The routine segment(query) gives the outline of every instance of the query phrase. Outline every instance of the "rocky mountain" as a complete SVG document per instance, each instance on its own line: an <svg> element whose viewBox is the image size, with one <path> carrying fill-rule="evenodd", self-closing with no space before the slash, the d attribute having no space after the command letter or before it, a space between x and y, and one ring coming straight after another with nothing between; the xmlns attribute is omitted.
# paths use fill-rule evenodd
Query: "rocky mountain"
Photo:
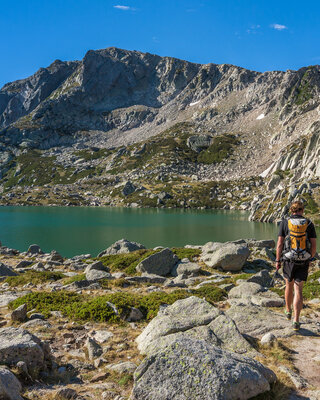
<svg viewBox="0 0 320 400"><path fill-rule="evenodd" d="M304 197L311 214L317 212L320 165L319 159L320 66L305 67L297 71L276 71L261 73L226 64L196 64L181 60L133 51L110 48L96 51L89 50L82 61L64 62L57 60L47 68L42 68L29 78L6 84L0 92L0 174L3 191L1 202L5 204L29 204L36 203L61 204L118 204L142 206L226 207L252 210L251 218L272 221L286 212L288 201L298 195Z"/></svg>

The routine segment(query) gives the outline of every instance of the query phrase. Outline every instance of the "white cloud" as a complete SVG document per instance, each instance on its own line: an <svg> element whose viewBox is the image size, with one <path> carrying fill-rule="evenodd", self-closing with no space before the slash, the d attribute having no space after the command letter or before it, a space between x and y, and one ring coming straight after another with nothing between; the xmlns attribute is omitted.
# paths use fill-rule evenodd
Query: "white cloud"
<svg viewBox="0 0 320 400"><path fill-rule="evenodd" d="M281 31L289 28L287 26L275 23L276 24L272 24L271 27L272 28L276 30Z"/></svg>
<svg viewBox="0 0 320 400"><path fill-rule="evenodd" d="M114 7L114 8L126 11L131 10L132 8L128 6L116 5L112 7Z"/></svg>

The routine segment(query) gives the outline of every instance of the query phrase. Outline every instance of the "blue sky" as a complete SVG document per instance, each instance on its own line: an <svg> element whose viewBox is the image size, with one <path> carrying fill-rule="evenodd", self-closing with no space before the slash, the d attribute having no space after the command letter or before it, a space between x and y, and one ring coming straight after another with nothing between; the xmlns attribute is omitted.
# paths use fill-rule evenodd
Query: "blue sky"
<svg viewBox="0 0 320 400"><path fill-rule="evenodd" d="M67 60L82 59L88 49L96 49L114 46L131 50L136 50L180 58L199 63L230 63L258 71L295 69L309 65L320 64L320 2L314 0L304 1L293 0L145 0L0 0L0 87L7 82L29 76L41 67L46 67L56 59Z"/></svg>

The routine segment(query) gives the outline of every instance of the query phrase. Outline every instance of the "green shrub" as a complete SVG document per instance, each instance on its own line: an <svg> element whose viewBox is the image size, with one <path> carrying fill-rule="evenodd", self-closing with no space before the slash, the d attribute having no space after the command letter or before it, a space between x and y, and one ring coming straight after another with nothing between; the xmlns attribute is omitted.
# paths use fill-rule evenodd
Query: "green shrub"
<svg viewBox="0 0 320 400"><path fill-rule="evenodd" d="M225 290L211 284L206 284L208 285L204 285L198 289L196 289L192 290L192 294L202 298L203 297L209 302L213 304L214 303L222 300L226 298L227 297L227 293Z"/></svg>
<svg viewBox="0 0 320 400"><path fill-rule="evenodd" d="M32 271L28 271L26 272L17 276L13 276L6 278L5 282L7 282L11 287L18 286L22 286L29 283L35 284L39 284L44 283L50 281L56 281L61 279L64 277L63 273L57 272L41 271L43 272Z"/></svg>
<svg viewBox="0 0 320 400"><path fill-rule="evenodd" d="M64 280L63 284L66 285L73 284L71 283L81 281L86 279L86 278L85 274L79 274L75 275L71 277L64 279Z"/></svg>
<svg viewBox="0 0 320 400"><path fill-rule="evenodd" d="M176 290L170 293L162 292L154 292L144 296L139 300L139 308L144 314L147 319L150 320L156 316L158 312L161 305L164 304L172 305L175 301L189 297L188 291L182 290Z"/></svg>
<svg viewBox="0 0 320 400"><path fill-rule="evenodd" d="M152 250L141 249L143 250L139 250L124 254L107 255L102 257L98 257L94 259L102 262L104 266L110 268L111 272L121 271L129 275L136 275L136 266L144 259L151 255L156 253L158 251Z"/></svg>
<svg viewBox="0 0 320 400"><path fill-rule="evenodd" d="M38 292L30 293L11 302L10 301L9 308L14 309L23 304L27 304L28 311L35 309L39 312L43 313L47 317L49 316L51 311L60 311L65 314L67 305L77 303L79 307L82 300L82 296L78 294L74 293L67 293L62 291L60 292L54 292L50 293L46 292Z"/></svg>
<svg viewBox="0 0 320 400"><path fill-rule="evenodd" d="M238 142L234 135L223 135L221 136L217 136L212 139L212 143L207 149L200 152L197 159L199 163L212 164L219 163L225 159L229 157L229 155L233 152L233 148Z"/></svg>
<svg viewBox="0 0 320 400"><path fill-rule="evenodd" d="M303 296L304 298L309 300L315 298L320 297L320 281L319 283L320 275L320 271L318 271L310 275L307 281L304 285L303 290Z"/></svg>
<svg viewBox="0 0 320 400"><path fill-rule="evenodd" d="M180 260L184 258L188 258L191 261L193 261L193 257L196 257L200 255L201 254L201 250L197 249L185 248L172 248L173 253L177 255L178 256Z"/></svg>

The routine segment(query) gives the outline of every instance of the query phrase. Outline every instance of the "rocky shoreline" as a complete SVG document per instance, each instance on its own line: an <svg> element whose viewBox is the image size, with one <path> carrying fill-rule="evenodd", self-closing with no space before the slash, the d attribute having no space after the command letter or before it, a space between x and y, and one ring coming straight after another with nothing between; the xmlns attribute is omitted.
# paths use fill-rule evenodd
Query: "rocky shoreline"
<svg viewBox="0 0 320 400"><path fill-rule="evenodd" d="M204 245L175 248L161 248L147 249L141 244L122 239L95 256L86 253L67 259L55 251L44 254L38 245L31 245L26 253L0 246L0 395L11 400L32 399L94 399L116 400L179 399L194 398L203 400L238 399L318 399L320 393L318 348L319 344L320 288L320 274L317 260L312 266L304 292L306 303L302 315L302 329L297 335L283 314L283 281L277 281L273 287L271 280L274 271L275 245L273 240L245 239L227 243L209 242ZM303 352L307 345L311 348L308 353ZM306 359L301 363L302 354Z"/></svg>

